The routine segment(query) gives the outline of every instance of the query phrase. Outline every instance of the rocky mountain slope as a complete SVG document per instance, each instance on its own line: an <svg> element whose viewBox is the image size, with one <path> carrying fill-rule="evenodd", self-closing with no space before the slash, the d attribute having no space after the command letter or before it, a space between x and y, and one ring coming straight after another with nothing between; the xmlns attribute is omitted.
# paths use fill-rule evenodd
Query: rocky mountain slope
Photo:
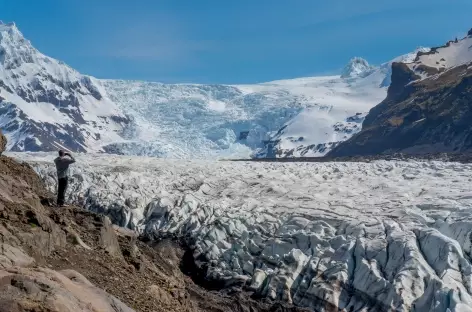
<svg viewBox="0 0 472 312"><path fill-rule="evenodd" d="M470 121L472 117L472 30L466 37L460 40L449 41L446 45L432 49L428 52L419 53L414 61L406 64L394 63L392 67L392 81L385 100L370 110L363 123L362 131L333 150L329 155L334 157L338 156L369 155L387 153L400 153L419 154L445 152L468 152L472 150L472 125Z"/></svg>
<svg viewBox="0 0 472 312"><path fill-rule="evenodd" d="M98 151L103 143L121 141L120 133L126 128L130 121L108 97L106 93L96 79L81 74L61 62L44 55L34 48L29 41L25 39L15 24L4 24L0 22L0 125L9 140L8 150L20 151L56 150L62 146L74 151Z"/></svg>
<svg viewBox="0 0 472 312"><path fill-rule="evenodd" d="M378 67L371 66L364 60L360 58L355 58L350 61L343 70L341 77L332 77L327 85L337 92L344 89L343 85L357 92L346 94L345 101L336 98L326 97L321 100L326 106L319 108L307 108L302 111L284 125L266 141L264 148L258 150L255 154L256 158L273 157L281 158L290 157L320 157L325 155L340 143L346 141L361 130L363 122L368 110L373 106L372 101L385 98L385 92L390 84L392 64L396 62L407 63L413 61L418 53L425 53L430 50L426 48L419 48L413 52L399 57ZM374 97L374 89L378 92Z"/></svg>
<svg viewBox="0 0 472 312"><path fill-rule="evenodd" d="M472 275L470 235L472 231L470 179L471 165L452 162L426 161L393 161L305 163L185 161L139 157L80 154L73 172L68 200L87 209L105 214L116 224L133 229L153 239L177 238L188 246L187 263L192 263L194 279L201 284L221 292L250 292L253 297L290 303L316 311L414 311L435 312L472 311ZM55 188L55 171L51 162L55 155L42 153L20 153L11 155L29 162L51 191Z"/></svg>
<svg viewBox="0 0 472 312"><path fill-rule="evenodd" d="M112 225L108 217L72 207L64 208L51 207L52 198L39 178L29 165L17 162L5 156L0 157L0 312L132 312L136 311L159 312L232 312L250 311L257 312L302 312L306 310L274 302L256 302L240 292L231 296L208 291L194 284L191 278L183 274L180 268L191 273L193 267L186 265L185 257L186 253L179 244L169 240L150 241L129 230Z"/></svg>
<svg viewBox="0 0 472 312"><path fill-rule="evenodd" d="M364 116L371 107L385 98L387 88L390 83L391 61L375 68L362 59L355 58L347 65L341 76L303 78L250 85L218 85L168 84L132 81L100 80L79 73L61 62L44 55L34 48L14 24L0 24L0 126L9 140L8 151L49 151L64 147L72 151L89 152L105 152L129 155L144 155L175 158L266 157L272 154L278 157L322 156L339 142L347 139L359 130ZM416 53L399 57L398 61L406 61L414 57Z"/></svg>

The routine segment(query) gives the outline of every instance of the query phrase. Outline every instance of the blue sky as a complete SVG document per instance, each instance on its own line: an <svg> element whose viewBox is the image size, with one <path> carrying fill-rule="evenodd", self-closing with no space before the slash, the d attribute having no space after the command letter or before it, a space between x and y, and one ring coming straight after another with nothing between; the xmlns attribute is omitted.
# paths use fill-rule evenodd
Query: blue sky
<svg viewBox="0 0 472 312"><path fill-rule="evenodd" d="M463 36L471 26L472 1L467 0L285 0L60 0L0 0L0 19L6 22L15 21L22 32L43 53L64 61L81 72L101 78L133 79L168 82L227 83L250 83L338 72L353 56L365 57L370 63L378 64L422 46L439 45L456 36Z"/></svg>

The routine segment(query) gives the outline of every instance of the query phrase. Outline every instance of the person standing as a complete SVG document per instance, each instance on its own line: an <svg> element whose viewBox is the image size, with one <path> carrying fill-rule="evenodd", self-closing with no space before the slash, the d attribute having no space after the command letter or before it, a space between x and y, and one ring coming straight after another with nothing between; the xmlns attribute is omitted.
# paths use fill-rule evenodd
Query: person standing
<svg viewBox="0 0 472 312"><path fill-rule="evenodd" d="M59 150L59 156L54 161L57 171L58 184L57 205L63 207L65 206L65 195L67 188L68 184L69 172L69 165L75 163L75 158L69 153L63 150Z"/></svg>

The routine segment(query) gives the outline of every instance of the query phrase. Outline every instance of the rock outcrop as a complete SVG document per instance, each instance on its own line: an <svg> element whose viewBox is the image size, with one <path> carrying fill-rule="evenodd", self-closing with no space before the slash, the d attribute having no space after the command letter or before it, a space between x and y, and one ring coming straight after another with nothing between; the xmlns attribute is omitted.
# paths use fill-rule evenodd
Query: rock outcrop
<svg viewBox="0 0 472 312"><path fill-rule="evenodd" d="M97 311L110 312L135 312L119 300L93 285L81 274L73 270L69 270L57 271L42 267L36 268L24 268L13 266L0 270L0 312L38 311L91 312Z"/></svg>
<svg viewBox="0 0 472 312"><path fill-rule="evenodd" d="M1 130L0 128L0 157L4 151L5 151L7 143L7 139L6 138L3 134Z"/></svg>

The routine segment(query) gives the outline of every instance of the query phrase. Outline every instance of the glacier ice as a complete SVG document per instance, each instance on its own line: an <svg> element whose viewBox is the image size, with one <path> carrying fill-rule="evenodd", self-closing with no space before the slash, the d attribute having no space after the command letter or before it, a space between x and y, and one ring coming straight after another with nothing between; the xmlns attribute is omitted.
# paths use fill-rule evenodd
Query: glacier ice
<svg viewBox="0 0 472 312"><path fill-rule="evenodd" d="M376 161L364 163L275 163L184 161L125 156L93 155L77 155L78 162L74 169L68 197L73 202L92 210L108 214L115 223L158 237L170 236L185 239L192 248L195 262L209 280L218 280L228 287L241 287L262 297L289 302L318 311L341 309L352 311L471 311L472 277L471 257L472 253L471 180L472 164L413 161ZM54 155L42 153L11 154L32 164L51 190L55 189L55 176L52 160Z"/></svg>
<svg viewBox="0 0 472 312"><path fill-rule="evenodd" d="M385 77L383 71L373 71L369 77L357 77L348 81L337 76L304 78L272 82L253 85L228 85L164 84L160 83L107 80L101 82L112 100L139 125L127 144L112 144L104 149L115 150L122 154L130 155L135 154L151 156L157 155L170 158L248 158L252 155L265 156L264 142L271 139L277 131L278 149L288 150L295 146L343 141L350 136L343 133L339 134L335 129L337 123L342 122L359 112L365 113L373 106L383 100L386 94L386 88L380 87L380 83ZM291 142L289 137L303 136L304 142ZM243 139L239 139L242 133L248 133ZM156 148L148 148L150 144ZM283 126L285 131L279 131Z"/></svg>

